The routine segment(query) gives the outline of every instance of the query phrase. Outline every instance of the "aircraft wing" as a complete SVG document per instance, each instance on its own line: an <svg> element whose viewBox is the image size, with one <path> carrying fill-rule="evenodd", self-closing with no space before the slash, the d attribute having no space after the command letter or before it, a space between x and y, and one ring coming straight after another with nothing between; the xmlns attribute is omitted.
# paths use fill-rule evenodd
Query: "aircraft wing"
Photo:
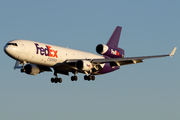
<svg viewBox="0 0 180 120"><path fill-rule="evenodd" d="M118 66L133 64L144 62L142 61L145 59L157 58L169 56L173 57L172 56L174 55L177 48L175 47L171 53L170 54L162 55L148 56L134 57L118 58L108 58L104 59L106 58L102 59L86 59L84 60L88 60L88 61L96 66L97 66L104 63L110 63L110 65L111 67ZM69 70L77 70L76 66L76 62L80 59L67 59L63 64L67 66L67 65L70 67L61 67L64 68L69 68Z"/></svg>
<svg viewBox="0 0 180 120"><path fill-rule="evenodd" d="M118 66L123 65L134 64L144 62L141 60L148 59L152 58L165 57L170 55L158 55L156 56L149 56L135 57L120 58L114 58L100 59L93 59L91 62L95 64L108 63L112 64L110 65L113 66Z"/></svg>
<svg viewBox="0 0 180 120"><path fill-rule="evenodd" d="M134 64L139 63L144 61L141 60L153 58L157 58L169 56L173 57L172 56L174 55L177 48L175 47L171 53L170 54L162 55L149 56L135 57L120 58L114 58L100 59L95 59L91 60L91 63L97 64L106 63L110 63L111 66L118 66L123 65Z"/></svg>

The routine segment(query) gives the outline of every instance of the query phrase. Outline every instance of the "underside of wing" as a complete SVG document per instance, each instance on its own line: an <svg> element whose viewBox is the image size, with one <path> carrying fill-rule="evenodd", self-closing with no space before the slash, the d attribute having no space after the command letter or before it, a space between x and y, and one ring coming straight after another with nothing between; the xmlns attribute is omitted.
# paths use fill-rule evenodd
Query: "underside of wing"
<svg viewBox="0 0 180 120"><path fill-rule="evenodd" d="M91 62L91 59L69 59L67 60L62 63L58 63L52 67L57 70L57 72L62 74L69 75L68 73L71 72L75 74L77 72L88 74L92 73L95 74L99 71L103 69L103 68L102 64L104 63L96 64Z"/></svg>

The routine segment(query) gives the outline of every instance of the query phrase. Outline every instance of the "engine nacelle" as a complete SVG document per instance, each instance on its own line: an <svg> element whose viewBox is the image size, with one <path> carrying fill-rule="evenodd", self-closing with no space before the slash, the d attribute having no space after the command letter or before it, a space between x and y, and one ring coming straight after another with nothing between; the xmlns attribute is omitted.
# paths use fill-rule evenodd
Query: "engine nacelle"
<svg viewBox="0 0 180 120"><path fill-rule="evenodd" d="M109 47L108 46L103 44L99 44L98 46L97 44L96 51L96 52L102 55L106 53L108 51Z"/></svg>
<svg viewBox="0 0 180 120"><path fill-rule="evenodd" d="M86 71L90 71L93 67L92 65L89 61L85 60L78 60L76 64L77 69Z"/></svg>
<svg viewBox="0 0 180 120"><path fill-rule="evenodd" d="M25 64L24 71L25 73L31 75L36 75L40 73L40 68L37 66L33 64L27 64L26 66Z"/></svg>
<svg viewBox="0 0 180 120"><path fill-rule="evenodd" d="M104 55L114 58L120 58L124 57L124 50L120 48L116 47L110 47L106 45L102 44L99 44L96 48L96 52L102 55Z"/></svg>

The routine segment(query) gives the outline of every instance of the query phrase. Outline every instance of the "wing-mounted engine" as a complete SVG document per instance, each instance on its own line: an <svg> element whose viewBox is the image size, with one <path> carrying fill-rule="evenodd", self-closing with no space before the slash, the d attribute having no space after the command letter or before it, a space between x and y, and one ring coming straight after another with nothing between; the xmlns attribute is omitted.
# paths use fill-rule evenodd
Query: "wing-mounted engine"
<svg viewBox="0 0 180 120"><path fill-rule="evenodd" d="M78 72L82 72L88 75L91 74L95 74L99 71L103 69L102 66L98 64L94 64L92 63L88 60L78 60L76 63L76 68L80 71Z"/></svg>
<svg viewBox="0 0 180 120"><path fill-rule="evenodd" d="M91 62L90 64L90 61L86 60L79 60L76 62L76 66L78 70L88 71L92 70L93 66Z"/></svg>
<svg viewBox="0 0 180 120"><path fill-rule="evenodd" d="M47 71L52 71L49 67L45 66L30 64L26 64L24 67L24 69L21 69L21 72L25 72L27 74L32 75L36 75L42 72Z"/></svg>
<svg viewBox="0 0 180 120"><path fill-rule="evenodd" d="M98 44L100 45L97 45L96 50L96 52L102 55L103 55L114 58L120 58L124 57L124 50L120 48L116 47L110 47L106 45L102 44Z"/></svg>
<svg viewBox="0 0 180 120"><path fill-rule="evenodd" d="M28 64L24 66L24 69L23 69L26 74L32 75L36 75L40 73L41 71L39 67L33 64Z"/></svg>

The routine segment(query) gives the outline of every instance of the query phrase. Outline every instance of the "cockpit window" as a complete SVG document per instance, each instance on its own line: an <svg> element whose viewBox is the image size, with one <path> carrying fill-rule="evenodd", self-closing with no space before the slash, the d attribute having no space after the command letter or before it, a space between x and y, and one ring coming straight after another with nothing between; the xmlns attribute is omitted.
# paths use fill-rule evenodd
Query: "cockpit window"
<svg viewBox="0 0 180 120"><path fill-rule="evenodd" d="M17 43L7 43L7 45L10 45L17 46Z"/></svg>

